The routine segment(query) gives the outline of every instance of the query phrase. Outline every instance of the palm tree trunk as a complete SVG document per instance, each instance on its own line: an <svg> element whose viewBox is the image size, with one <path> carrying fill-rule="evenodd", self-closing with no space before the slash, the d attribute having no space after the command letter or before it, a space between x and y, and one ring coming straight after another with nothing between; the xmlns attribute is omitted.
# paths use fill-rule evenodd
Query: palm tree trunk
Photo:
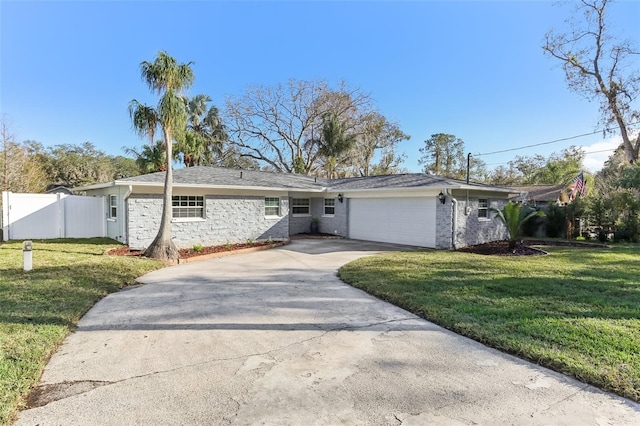
<svg viewBox="0 0 640 426"><path fill-rule="evenodd" d="M170 129L163 129L166 147L166 171L164 191L162 215L159 230L157 235L151 244L145 251L145 256L158 259L167 260L177 260L179 255L178 250L171 238L172 201L172 167L171 163L172 155L172 145L170 135Z"/></svg>

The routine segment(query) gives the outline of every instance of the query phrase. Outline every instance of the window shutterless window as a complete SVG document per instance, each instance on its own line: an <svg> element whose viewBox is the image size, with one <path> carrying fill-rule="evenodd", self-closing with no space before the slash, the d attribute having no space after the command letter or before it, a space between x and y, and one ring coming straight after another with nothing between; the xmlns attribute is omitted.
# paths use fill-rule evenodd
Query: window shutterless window
<svg viewBox="0 0 640 426"><path fill-rule="evenodd" d="M172 218L204 218L204 196L172 196Z"/></svg>
<svg viewBox="0 0 640 426"><path fill-rule="evenodd" d="M310 212L310 199L306 198L292 198L292 214L308 215Z"/></svg>
<svg viewBox="0 0 640 426"><path fill-rule="evenodd" d="M280 212L279 198L277 197L265 197L265 216L279 216Z"/></svg>
<svg viewBox="0 0 640 426"><path fill-rule="evenodd" d="M325 198L324 201L324 215L334 215L335 213L335 199L333 198Z"/></svg>
<svg viewBox="0 0 640 426"><path fill-rule="evenodd" d="M489 218L489 200L487 199L479 199L478 202L478 217L481 218Z"/></svg>
<svg viewBox="0 0 640 426"><path fill-rule="evenodd" d="M117 218L117 196L115 195L109 195L109 218L113 219Z"/></svg>

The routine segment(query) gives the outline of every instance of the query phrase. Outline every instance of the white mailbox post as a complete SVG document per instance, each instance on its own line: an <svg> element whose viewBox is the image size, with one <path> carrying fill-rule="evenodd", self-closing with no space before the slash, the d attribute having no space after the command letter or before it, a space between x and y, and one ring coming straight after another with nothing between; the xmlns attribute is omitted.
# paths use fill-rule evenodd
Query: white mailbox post
<svg viewBox="0 0 640 426"><path fill-rule="evenodd" d="M23 244L23 267L24 271L28 271L32 270L32 241L24 241Z"/></svg>

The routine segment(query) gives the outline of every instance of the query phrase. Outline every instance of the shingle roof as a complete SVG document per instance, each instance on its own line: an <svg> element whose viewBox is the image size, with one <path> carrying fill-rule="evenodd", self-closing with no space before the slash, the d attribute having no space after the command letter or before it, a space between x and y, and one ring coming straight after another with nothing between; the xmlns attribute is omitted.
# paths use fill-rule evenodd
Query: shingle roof
<svg viewBox="0 0 640 426"><path fill-rule="evenodd" d="M508 187L519 192L529 193L526 195L527 200L532 200L536 202L555 202L560 198L561 192L565 189L565 185L520 185Z"/></svg>
<svg viewBox="0 0 640 426"><path fill-rule="evenodd" d="M267 187L272 188L322 190L326 185L326 180L303 175L246 170L240 170L216 167L205 167L201 166L173 170L173 183L189 185L245 187ZM154 183L163 184L165 179L165 171L117 180L118 182L129 183Z"/></svg>
<svg viewBox="0 0 640 426"><path fill-rule="evenodd" d="M474 188L488 190L505 191L505 188L482 184L474 183L467 184L463 181L445 178L438 176L421 173L414 173L410 174L404 174L334 179L330 180L328 189L333 191L352 190L380 189L385 188L398 188L400 189L432 187L458 188Z"/></svg>
<svg viewBox="0 0 640 426"><path fill-rule="evenodd" d="M296 191L330 191L334 192L379 189L405 189L435 187L440 188L463 189L478 189L502 192L510 192L507 188L474 183L467 184L463 181L419 173L377 176L331 179L319 178L304 175L259 171L230 169L226 168L201 166L173 170L173 185L240 188L265 188ZM79 190L94 189L114 185L163 185L166 175L165 171L116 180L118 181L106 184L100 184L74 189Z"/></svg>

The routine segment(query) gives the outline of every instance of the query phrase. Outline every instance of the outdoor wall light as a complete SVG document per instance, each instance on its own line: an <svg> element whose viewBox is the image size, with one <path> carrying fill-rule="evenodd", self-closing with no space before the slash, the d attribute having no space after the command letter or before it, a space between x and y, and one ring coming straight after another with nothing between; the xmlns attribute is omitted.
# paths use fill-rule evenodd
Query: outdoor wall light
<svg viewBox="0 0 640 426"><path fill-rule="evenodd" d="M446 199L445 195L441 192L438 194L438 198L442 204L445 204L446 200Z"/></svg>
<svg viewBox="0 0 640 426"><path fill-rule="evenodd" d="M338 194L338 199L340 203L343 203L344 198L343 194L339 193L341 194Z"/></svg>

